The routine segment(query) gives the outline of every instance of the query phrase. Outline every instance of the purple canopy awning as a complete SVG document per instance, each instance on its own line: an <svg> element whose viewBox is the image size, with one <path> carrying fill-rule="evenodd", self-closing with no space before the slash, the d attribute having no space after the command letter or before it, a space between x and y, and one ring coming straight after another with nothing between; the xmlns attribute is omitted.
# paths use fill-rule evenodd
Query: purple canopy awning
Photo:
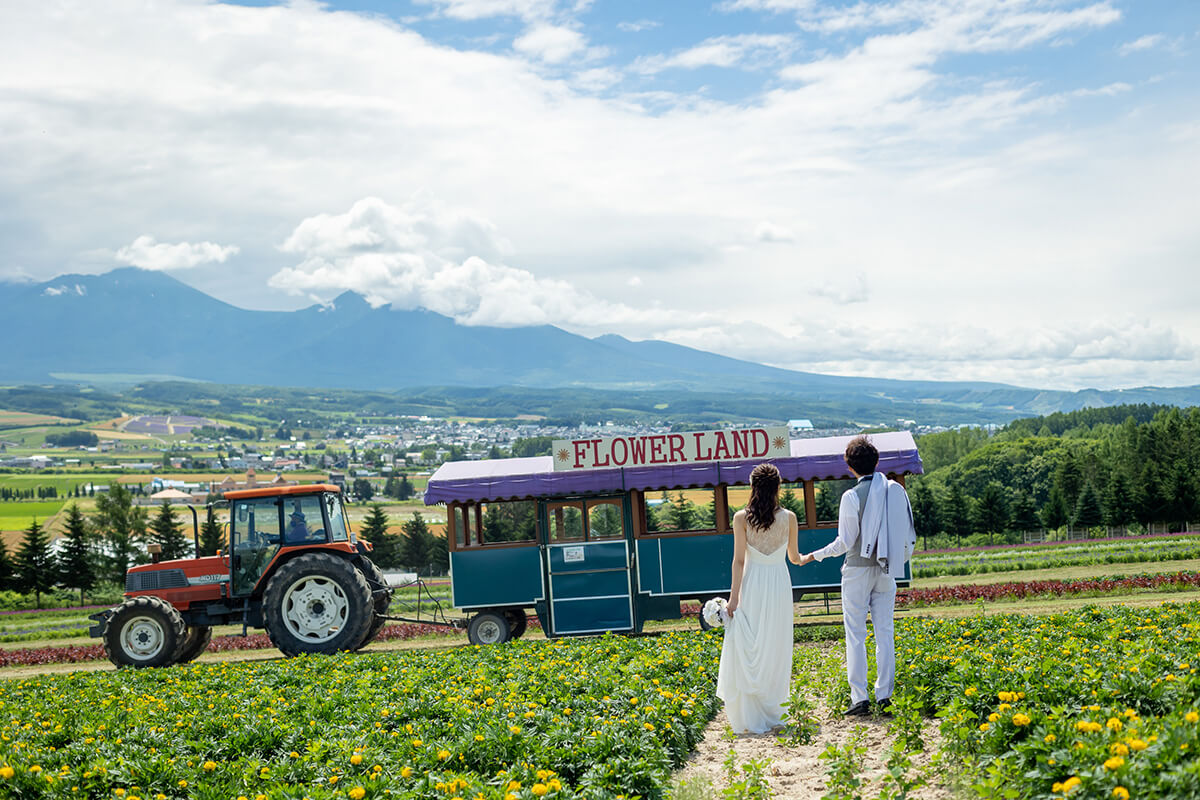
<svg viewBox="0 0 1200 800"><path fill-rule="evenodd" d="M633 490L651 490L748 484L750 472L760 461L728 461L596 470L554 471L552 456L444 463L430 479L424 495L426 505L451 502L507 500ZM772 460L786 483L851 477L842 456L851 436L791 440L791 457ZM913 437L907 432L888 432L869 436L880 454L878 471L898 475L924 472Z"/></svg>

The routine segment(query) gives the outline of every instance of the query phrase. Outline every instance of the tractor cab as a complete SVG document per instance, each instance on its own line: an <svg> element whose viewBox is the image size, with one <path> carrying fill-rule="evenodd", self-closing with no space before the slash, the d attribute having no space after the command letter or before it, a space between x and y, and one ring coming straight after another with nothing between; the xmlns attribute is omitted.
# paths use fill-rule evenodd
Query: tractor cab
<svg viewBox="0 0 1200 800"><path fill-rule="evenodd" d="M332 543L357 543L348 524L340 496L335 487L316 485L287 488L297 490L259 489L227 493L230 504L229 550L231 562L232 594L238 596L249 594L282 549L293 547L308 547Z"/></svg>

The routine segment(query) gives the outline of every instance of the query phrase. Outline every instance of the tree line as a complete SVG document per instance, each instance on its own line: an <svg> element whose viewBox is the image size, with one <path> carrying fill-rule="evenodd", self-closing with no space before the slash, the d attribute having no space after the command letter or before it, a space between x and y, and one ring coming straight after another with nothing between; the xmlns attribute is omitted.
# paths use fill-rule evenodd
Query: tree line
<svg viewBox="0 0 1200 800"><path fill-rule="evenodd" d="M1055 414L1048 417L1017 421L994 433L978 430L950 431L920 437L917 443L927 474L910 480L909 487L918 533L925 538L977 543L980 539L1019 540L1022 531L1109 527L1147 531L1156 525L1180 530L1200 520L1200 409L1138 405Z"/></svg>
<svg viewBox="0 0 1200 800"><path fill-rule="evenodd" d="M400 533L391 533L389 517L380 504L374 504L358 531L358 536L372 545L371 560L382 569L402 569L422 575L443 574L449 569L449 559L446 538L433 533L419 512L414 512L411 518L402 524Z"/></svg>

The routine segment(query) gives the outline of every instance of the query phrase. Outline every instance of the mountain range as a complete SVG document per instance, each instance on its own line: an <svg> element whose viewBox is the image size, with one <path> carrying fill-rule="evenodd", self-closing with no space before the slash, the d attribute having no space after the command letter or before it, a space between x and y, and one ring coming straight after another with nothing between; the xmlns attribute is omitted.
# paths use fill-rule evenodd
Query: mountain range
<svg viewBox="0 0 1200 800"><path fill-rule="evenodd" d="M331 302L288 312L247 310L225 303L160 272L123 267L102 275L63 275L44 283L0 283L0 314L11 335L0 359L0 381L7 384L86 380L177 378L232 384L389 390L428 386L703 390L736 390L789 395L827 407L843 402L879 410L885 418L910 417L932 407L961 410L975 421L1003 421L1016 417L1125 403L1200 404L1200 387L1064 391L1040 390L986 382L941 382L839 377L774 368L661 341L632 341L613 334L589 339L552 326L513 328L467 327L431 311L373 307L360 296L348 291Z"/></svg>

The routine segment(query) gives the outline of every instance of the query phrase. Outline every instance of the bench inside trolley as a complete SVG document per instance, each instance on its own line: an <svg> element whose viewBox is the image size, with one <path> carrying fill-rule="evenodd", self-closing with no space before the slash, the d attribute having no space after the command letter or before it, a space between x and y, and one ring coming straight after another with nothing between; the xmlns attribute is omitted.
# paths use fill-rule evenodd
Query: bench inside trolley
<svg viewBox="0 0 1200 800"><path fill-rule="evenodd" d="M749 473L757 461L591 471L584 476L554 472L551 457L446 463L429 479L425 504L447 503L452 605L471 614L468 633L472 643L499 643L523 634L528 612L535 612L548 637L640 631L647 620L679 619L682 601L729 595L733 551L732 510L747 504ZM803 502L798 549L806 553L828 544L836 535L837 519L818 519L816 494L823 482L853 479L841 458L850 436L792 440L790 458L770 459ZM915 444L909 432L871 435L880 454L879 469L898 481L922 471ZM789 564L794 596L840 589L841 556L801 567Z"/></svg>

